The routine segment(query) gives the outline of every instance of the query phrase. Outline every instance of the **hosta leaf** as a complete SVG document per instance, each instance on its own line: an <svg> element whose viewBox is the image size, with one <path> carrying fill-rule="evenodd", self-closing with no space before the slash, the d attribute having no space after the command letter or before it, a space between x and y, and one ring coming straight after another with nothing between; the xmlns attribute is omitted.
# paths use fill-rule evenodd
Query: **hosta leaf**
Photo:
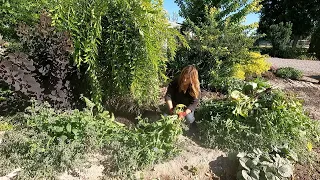
<svg viewBox="0 0 320 180"><path fill-rule="evenodd" d="M242 177L246 180L253 180L252 177L251 178L246 170L242 170L241 175L242 173Z"/></svg>
<svg viewBox="0 0 320 180"><path fill-rule="evenodd" d="M63 135L61 136L60 137L60 138L62 142L68 139L68 137L64 135Z"/></svg>
<svg viewBox="0 0 320 180"><path fill-rule="evenodd" d="M63 132L64 128L59 126L55 126L54 128L54 132L55 131L59 133Z"/></svg>
<svg viewBox="0 0 320 180"><path fill-rule="evenodd" d="M286 164L284 165L280 167L279 167L278 171L281 176L284 177L291 177L292 174L293 176L293 168L291 164Z"/></svg>
<svg viewBox="0 0 320 180"><path fill-rule="evenodd" d="M66 127L67 132L70 133L71 133L71 124L69 122Z"/></svg>
<svg viewBox="0 0 320 180"><path fill-rule="evenodd" d="M258 165L259 161L260 163L259 157L255 157L257 158L252 159L252 162L254 166Z"/></svg>
<svg viewBox="0 0 320 180"><path fill-rule="evenodd" d="M232 91L231 95L230 95L232 99L239 100L243 94L239 91L235 90L236 91Z"/></svg>
<svg viewBox="0 0 320 180"><path fill-rule="evenodd" d="M258 169L254 169L250 171L250 175L253 180L259 180L260 178L259 173L260 175L260 170Z"/></svg>
<svg viewBox="0 0 320 180"><path fill-rule="evenodd" d="M242 158L246 156L246 153L245 152L241 152L237 154L237 157Z"/></svg>
<svg viewBox="0 0 320 180"><path fill-rule="evenodd" d="M77 135L79 131L77 130L79 129L73 128L72 129L72 133L75 135Z"/></svg>
<svg viewBox="0 0 320 180"><path fill-rule="evenodd" d="M248 82L248 85L250 85L252 89L256 89L258 85L257 83L253 82Z"/></svg>
<svg viewBox="0 0 320 180"><path fill-rule="evenodd" d="M244 169L249 170L250 170L249 166L248 168L246 164L249 159L244 157L242 158L241 159L240 157L239 162Z"/></svg>
<svg viewBox="0 0 320 180"><path fill-rule="evenodd" d="M269 180L280 180L280 178L273 174L274 173L268 172L266 174L266 179Z"/></svg>

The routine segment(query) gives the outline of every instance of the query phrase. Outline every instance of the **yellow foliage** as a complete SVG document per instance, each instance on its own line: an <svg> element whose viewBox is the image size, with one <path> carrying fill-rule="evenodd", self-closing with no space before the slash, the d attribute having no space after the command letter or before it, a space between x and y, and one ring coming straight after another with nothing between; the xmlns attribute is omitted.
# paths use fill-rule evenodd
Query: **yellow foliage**
<svg viewBox="0 0 320 180"><path fill-rule="evenodd" d="M312 151L313 147L312 143L310 141L309 143L308 141L307 146L308 151Z"/></svg>
<svg viewBox="0 0 320 180"><path fill-rule="evenodd" d="M234 70L233 76L236 78L240 79L244 79L249 76L255 76L253 75L259 76L263 73L269 70L271 66L271 64L267 62L266 61L267 56L264 56L259 53L255 52L250 52L249 54L250 60L245 64L239 64L235 65Z"/></svg>
<svg viewBox="0 0 320 180"><path fill-rule="evenodd" d="M237 66L236 64L234 68L234 72L233 76L239 79L245 79L245 76L246 74L244 70L243 65L237 64Z"/></svg>

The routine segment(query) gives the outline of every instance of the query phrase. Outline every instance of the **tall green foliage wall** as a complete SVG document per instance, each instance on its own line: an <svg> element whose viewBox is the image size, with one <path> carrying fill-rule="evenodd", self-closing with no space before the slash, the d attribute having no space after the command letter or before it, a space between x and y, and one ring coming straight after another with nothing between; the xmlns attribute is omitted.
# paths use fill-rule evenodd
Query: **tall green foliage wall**
<svg viewBox="0 0 320 180"><path fill-rule="evenodd" d="M169 55L174 56L176 48L176 36L183 40L176 30L170 28L162 4L161 0L152 1L144 0L116 0L112 1L96 0L69 0L59 2L52 12L55 25L72 33L75 51L74 56L74 61L79 67L83 66L87 67L87 73L91 80L92 98L98 105L108 99L119 96L125 96L131 98L141 106L148 106L157 102L159 93L160 80L165 78L165 68Z"/></svg>
<svg viewBox="0 0 320 180"><path fill-rule="evenodd" d="M103 84L103 89L109 91L105 94L114 95L130 94L142 105L150 105L157 102L159 91L160 80L164 75L165 62L168 60L166 44L173 55L176 47L175 36L179 36L177 31L169 28L167 20L160 1L152 3L147 1L135 0L133 1L117 1L109 4L108 9L105 15L102 19L102 28L103 26L101 48L99 54L100 62L104 68L102 74L103 76L99 78Z"/></svg>

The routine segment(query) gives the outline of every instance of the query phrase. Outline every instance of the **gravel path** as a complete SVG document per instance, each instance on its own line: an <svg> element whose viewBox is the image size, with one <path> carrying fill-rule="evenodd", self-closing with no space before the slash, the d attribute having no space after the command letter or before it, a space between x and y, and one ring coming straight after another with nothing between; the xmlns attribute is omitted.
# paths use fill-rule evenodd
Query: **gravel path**
<svg viewBox="0 0 320 180"><path fill-rule="evenodd" d="M273 58L269 58L268 60L272 65L278 67L276 68L283 67L292 67L302 71L303 72L305 76L320 76L320 61L301 60L293 59L289 59Z"/></svg>

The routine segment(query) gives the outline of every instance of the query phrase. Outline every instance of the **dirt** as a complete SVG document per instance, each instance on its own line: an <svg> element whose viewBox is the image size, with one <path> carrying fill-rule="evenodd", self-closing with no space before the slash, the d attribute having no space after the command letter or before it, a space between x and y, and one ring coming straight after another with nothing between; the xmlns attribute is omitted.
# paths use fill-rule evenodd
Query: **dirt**
<svg viewBox="0 0 320 180"><path fill-rule="evenodd" d="M320 76L320 61L305 60L291 59L272 58L269 58L268 60L273 66L277 68L286 67L291 67L299 70L302 71L305 76Z"/></svg>
<svg viewBox="0 0 320 180"><path fill-rule="evenodd" d="M58 177L59 180L99 180L103 178L104 176L103 170L105 169L102 163L106 158L106 157L96 154L93 155L90 155L88 159L88 163L85 165L83 165L87 168L80 169L76 169L73 171L71 171L65 172Z"/></svg>
<svg viewBox="0 0 320 180"><path fill-rule="evenodd" d="M142 177L147 180L155 179L168 180L174 179L181 180L186 180L190 179L197 180L222 179L229 180L235 179L234 175L235 173L236 167L231 168L234 163L227 157L225 153L217 149L209 149L201 147L187 137L181 135L179 144L182 148L181 154L175 158L166 162L156 165L150 169L141 172L137 172L137 177Z"/></svg>
<svg viewBox="0 0 320 180"><path fill-rule="evenodd" d="M320 178L320 148L315 148L317 149L313 149L315 153L315 157L316 159L314 163L312 164L296 164L295 166L294 179L299 180L319 180Z"/></svg>
<svg viewBox="0 0 320 180"><path fill-rule="evenodd" d="M220 180L231 180L235 179L236 168L235 163L226 156L226 153L216 149L209 149L201 147L189 138L184 136L180 136L178 143L182 151L179 156L165 162L153 166L143 171L138 171L135 175L136 179L140 179L149 180L153 179L170 180L176 179L177 180L213 180L211 179ZM116 178L114 178L104 175L104 170L103 161L107 158L100 155L91 155L87 167L83 169L70 172L66 172L60 175L58 179L63 180L91 180L106 179L111 180Z"/></svg>

